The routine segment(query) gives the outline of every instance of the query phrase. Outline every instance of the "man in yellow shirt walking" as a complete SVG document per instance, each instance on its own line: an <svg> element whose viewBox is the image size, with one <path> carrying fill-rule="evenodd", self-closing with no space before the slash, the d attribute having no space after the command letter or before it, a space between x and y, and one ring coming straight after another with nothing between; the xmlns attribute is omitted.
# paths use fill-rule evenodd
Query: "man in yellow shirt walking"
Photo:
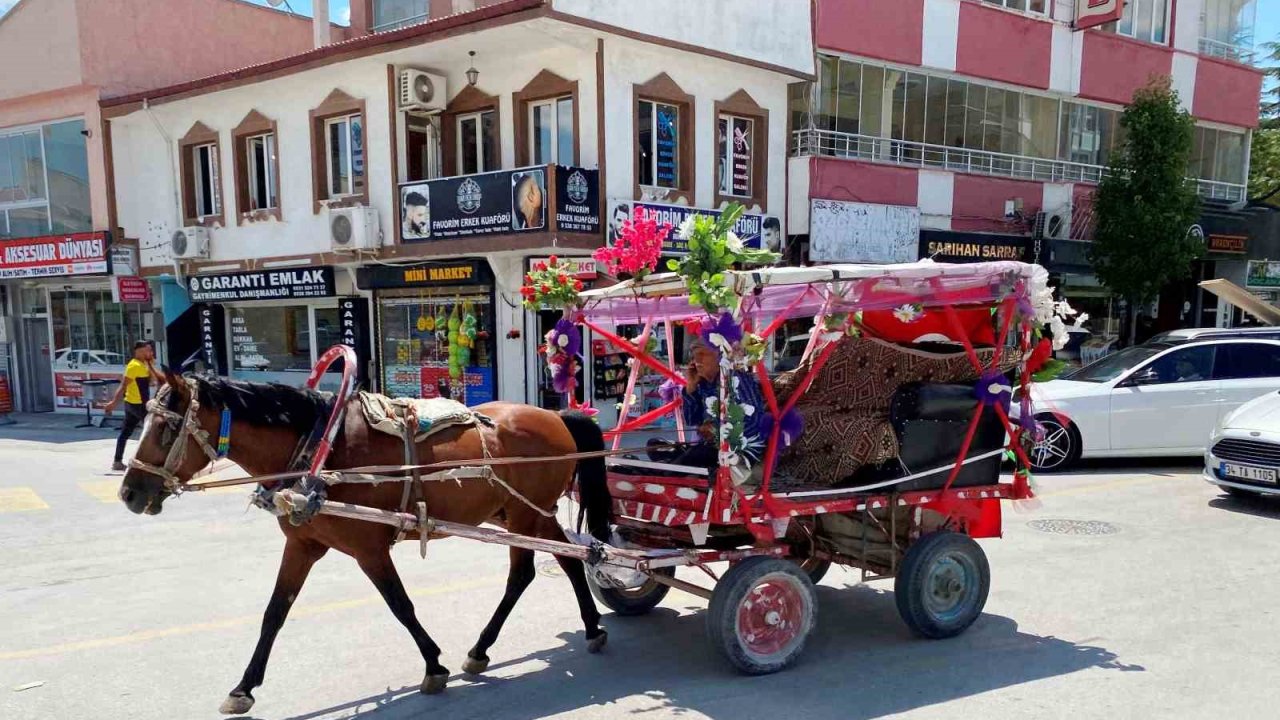
<svg viewBox="0 0 1280 720"><path fill-rule="evenodd" d="M114 397L105 407L105 412L108 416L123 398L125 405L124 420L117 440L112 471L123 471L127 468L123 463L123 455L126 443L138 426L142 424L146 416L146 404L150 400L153 379L156 387L165 382L154 366L154 348L149 342L139 341L134 344L133 357L126 366L121 383Z"/></svg>

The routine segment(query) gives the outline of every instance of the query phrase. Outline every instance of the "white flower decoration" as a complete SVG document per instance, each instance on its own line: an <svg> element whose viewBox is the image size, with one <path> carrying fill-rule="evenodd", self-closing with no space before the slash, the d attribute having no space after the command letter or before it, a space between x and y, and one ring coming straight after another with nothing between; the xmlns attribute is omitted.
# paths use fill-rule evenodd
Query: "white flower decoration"
<svg viewBox="0 0 1280 720"><path fill-rule="evenodd" d="M695 215L689 215L680 225L677 230L675 237L682 240L688 240L693 231Z"/></svg>
<svg viewBox="0 0 1280 720"><path fill-rule="evenodd" d="M561 348L566 348L569 344L570 340L567 334L561 334L557 339L557 345Z"/></svg>
<svg viewBox="0 0 1280 720"><path fill-rule="evenodd" d="M733 232L729 231L727 234L725 244L727 249L735 253L741 253L744 249L743 241Z"/></svg>
<svg viewBox="0 0 1280 720"><path fill-rule="evenodd" d="M919 319L923 313L918 306L911 304L905 304L894 309L893 314L896 319L904 323L912 323Z"/></svg>

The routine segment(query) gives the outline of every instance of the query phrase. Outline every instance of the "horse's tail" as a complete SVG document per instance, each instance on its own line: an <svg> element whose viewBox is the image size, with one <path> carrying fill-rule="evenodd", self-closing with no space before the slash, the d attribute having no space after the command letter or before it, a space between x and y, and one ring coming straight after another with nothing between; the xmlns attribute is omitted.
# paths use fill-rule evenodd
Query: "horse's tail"
<svg viewBox="0 0 1280 720"><path fill-rule="evenodd" d="M603 456L578 460L576 471L580 504L585 514L587 528L591 535L603 542L608 542L611 533L612 501L607 484L605 460ZM592 418L579 411L565 411L560 414L562 421L574 439L577 452L582 453L603 451L605 447L603 432Z"/></svg>

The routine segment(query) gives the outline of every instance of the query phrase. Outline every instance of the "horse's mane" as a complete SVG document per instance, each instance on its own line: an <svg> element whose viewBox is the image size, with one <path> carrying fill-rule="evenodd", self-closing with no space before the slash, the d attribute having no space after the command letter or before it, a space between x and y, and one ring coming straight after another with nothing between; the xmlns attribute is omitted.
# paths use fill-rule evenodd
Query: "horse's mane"
<svg viewBox="0 0 1280 720"><path fill-rule="evenodd" d="M318 422L329 415L329 400L317 391L276 383L265 383L233 380L206 374L196 375L199 401L203 407L230 410L233 419L261 427L286 427L303 434L309 433Z"/></svg>

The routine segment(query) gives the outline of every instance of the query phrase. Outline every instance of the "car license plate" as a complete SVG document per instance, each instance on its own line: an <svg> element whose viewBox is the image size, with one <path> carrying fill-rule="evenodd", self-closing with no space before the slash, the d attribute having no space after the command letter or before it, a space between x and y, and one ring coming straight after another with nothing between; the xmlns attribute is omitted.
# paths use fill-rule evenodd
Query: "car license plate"
<svg viewBox="0 0 1280 720"><path fill-rule="evenodd" d="M1220 466L1220 471L1223 476L1259 482L1277 483L1277 469L1263 468L1223 462Z"/></svg>

